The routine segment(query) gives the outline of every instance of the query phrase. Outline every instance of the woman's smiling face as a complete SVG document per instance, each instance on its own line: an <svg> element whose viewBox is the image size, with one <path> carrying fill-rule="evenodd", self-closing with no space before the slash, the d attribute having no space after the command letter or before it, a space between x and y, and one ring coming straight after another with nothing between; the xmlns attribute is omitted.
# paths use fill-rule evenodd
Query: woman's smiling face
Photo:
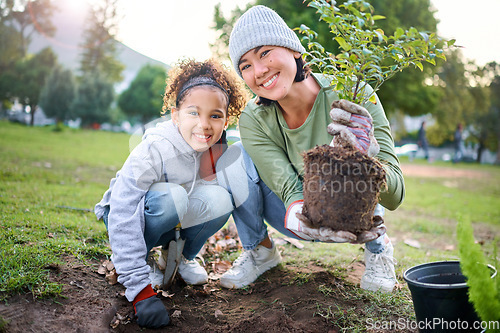
<svg viewBox="0 0 500 333"><path fill-rule="evenodd" d="M227 116L227 108L228 104L227 97L220 89L208 86L197 86L189 90L184 97L178 108L172 109L172 121L177 125L182 136L187 143L195 150L199 152L205 151L216 143L221 137L224 129L226 129L228 121Z"/></svg>
<svg viewBox="0 0 500 333"><path fill-rule="evenodd" d="M295 52L289 49L277 46L261 46L249 51L242 56L238 64L240 71L245 82L252 91L260 97L272 100L279 101L287 96L295 79L297 71L296 59L301 56L299 52Z"/></svg>

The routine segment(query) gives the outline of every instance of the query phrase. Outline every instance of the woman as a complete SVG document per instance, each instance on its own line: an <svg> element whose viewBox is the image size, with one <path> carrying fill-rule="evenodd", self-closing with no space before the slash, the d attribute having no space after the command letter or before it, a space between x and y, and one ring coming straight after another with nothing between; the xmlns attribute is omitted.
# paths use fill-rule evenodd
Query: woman
<svg viewBox="0 0 500 333"><path fill-rule="evenodd" d="M232 30L229 47L231 59L236 71L257 97L248 103L239 120L242 145L233 145L219 162L219 172L224 172L222 185L232 194L236 208L233 214L244 250L231 269L221 277L221 285L228 288L241 288L255 281L259 275L278 264L282 259L268 235L264 220L283 234L299 239L337 242L366 243L365 259L366 269L361 282L361 288L391 292L396 282L393 257L393 248L383 226L371 230L358 237L346 231L334 231L328 228L316 229L308 228L297 217L296 213L301 213L303 204L302 181L302 152L315 146L330 143L333 137L327 132L327 126L331 123L330 112L342 112L331 108L331 103L339 97L330 87L330 81L334 78L310 73L301 56L305 51L298 38L277 13L264 6L255 6L240 17ZM351 132L362 153L381 150L375 157L384 162L388 188L380 195L380 203L390 209L396 209L404 199L404 181L395 152L389 124L378 97L376 104L369 102L364 106L372 118L351 117L349 126L342 129ZM369 124L365 132L357 130L360 121ZM378 205L374 215L383 215L383 207ZM369 132L373 126L376 140L370 138ZM242 177L236 177L239 171Z"/></svg>

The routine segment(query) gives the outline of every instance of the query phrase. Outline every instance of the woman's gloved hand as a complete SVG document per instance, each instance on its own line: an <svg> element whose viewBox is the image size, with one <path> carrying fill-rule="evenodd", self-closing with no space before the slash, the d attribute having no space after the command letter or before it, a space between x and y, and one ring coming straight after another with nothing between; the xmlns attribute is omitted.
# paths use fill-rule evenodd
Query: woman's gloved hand
<svg viewBox="0 0 500 333"><path fill-rule="evenodd" d="M288 208L285 218L285 228L289 230L297 236L304 240L314 240L323 242L340 243L352 243L359 244L371 241L386 233L386 228L383 224L383 220L381 216L374 216L374 220L377 225L371 229L372 230L361 232L358 236L348 231L337 231L327 227L315 228L309 228L305 222L307 222L307 218L302 214L303 200L294 201Z"/></svg>
<svg viewBox="0 0 500 333"><path fill-rule="evenodd" d="M294 201L288 208L285 218L285 228L304 240L316 240L324 242L344 243L356 241L357 237L354 234L347 231L335 231L329 228L324 227L317 229L308 227L303 221L308 219L302 214L303 200Z"/></svg>
<svg viewBox="0 0 500 333"><path fill-rule="evenodd" d="M372 117L366 109L354 103L344 100L340 100L332 102L332 107L330 114L333 122L328 125L328 132L334 137L330 145L335 146L342 146L345 141L363 153L371 157L378 154L380 148L374 136Z"/></svg>
<svg viewBox="0 0 500 333"><path fill-rule="evenodd" d="M169 315L165 307L152 288L150 284L137 295L133 302L135 313L139 326L149 328L159 328L168 325L170 321Z"/></svg>

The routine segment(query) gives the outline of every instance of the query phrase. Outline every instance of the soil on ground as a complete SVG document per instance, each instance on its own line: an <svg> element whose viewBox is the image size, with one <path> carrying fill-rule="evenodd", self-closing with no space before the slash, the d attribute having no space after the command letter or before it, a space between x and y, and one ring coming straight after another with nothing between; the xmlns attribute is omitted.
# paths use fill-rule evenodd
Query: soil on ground
<svg viewBox="0 0 500 333"><path fill-rule="evenodd" d="M314 264L302 268L279 266L265 273L257 282L242 290L229 290L220 287L218 281L210 280L208 284L201 286L189 286L177 278L173 286L159 296L169 312L171 319L169 326L159 330L141 329L134 320L133 309L124 296L124 288L119 284L109 285L103 276L96 272L101 262L95 261L89 266L82 264L71 258L67 258L67 265L51 267L52 280L64 284L63 297L53 300L35 300L29 295L16 295L5 304L0 304L0 315L9 322L6 332L159 332L282 332L341 332L340 328L332 323L328 311L356 308L363 312L369 300L362 298L354 300L344 296L352 293L352 288L358 288L351 283L338 278ZM296 280L297 274L308 274L307 282L299 284ZM333 292L321 293L321 289ZM394 317L395 322L400 318Z"/></svg>

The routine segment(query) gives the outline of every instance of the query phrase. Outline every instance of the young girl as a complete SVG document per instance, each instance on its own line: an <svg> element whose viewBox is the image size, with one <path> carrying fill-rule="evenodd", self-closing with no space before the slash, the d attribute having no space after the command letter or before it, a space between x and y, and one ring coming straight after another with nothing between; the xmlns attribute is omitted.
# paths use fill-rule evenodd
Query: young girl
<svg viewBox="0 0 500 333"><path fill-rule="evenodd" d="M328 228L315 229L309 228L298 219L297 214L302 212L303 201L302 182L303 162L301 153L318 145L329 144L333 138L327 131L327 126L332 122L331 113L346 118L347 112L337 109L331 110L332 101L340 99L330 85L332 77L310 73L301 56L306 51L296 35L276 12L264 6L255 6L242 15L236 23L230 36L229 51L234 68L257 97L249 102L239 120L242 145L232 145L219 164L227 164L224 171L234 176L226 183L221 184L230 190L235 202L245 202L242 206L237 205L233 213L244 251L229 270L221 278L221 285L228 288L240 288L253 282L259 275L279 263L281 259L267 232L263 219L283 234L295 238L328 242L366 243L365 259L366 269L361 282L362 289L392 291L396 281L394 270L393 249L383 225L358 236L346 231L334 231ZM342 130L349 131L354 139L353 144L366 154L380 150L376 157L384 162L387 174L387 191L381 193L380 203L390 209L396 209L402 202L404 195L404 181L395 152L389 124L379 99L374 103L370 102L363 106L372 117L352 116L348 113L349 126L344 126ZM226 162L224 157L239 154L232 151L239 150L241 157L238 163ZM374 215L383 215L383 207L378 205ZM352 110L361 107L348 102ZM375 140L370 136L373 127ZM234 177L239 171L242 176Z"/></svg>
<svg viewBox="0 0 500 333"><path fill-rule="evenodd" d="M227 191L219 185L213 173L215 162L224 149L224 133L229 121L238 117L246 101L241 85L230 72L214 61L197 62L186 59L171 71L165 92L163 112L171 111L171 120L162 122L145 132L141 143L133 150L121 169L111 181L110 187L95 208L96 216L103 219L107 227L112 251L112 259L118 275L118 280L126 289L126 298L133 303L139 326L154 328L168 325L169 319L167 311L153 290L149 276L151 269L146 262L149 251L154 247L168 244L175 236L175 228L180 221L182 227L181 236L185 241L182 259L178 269L179 275L187 284L202 284L207 282L207 273L194 258L208 238L224 225L233 209L231 198ZM200 169L200 164L207 160L208 167Z"/></svg>

